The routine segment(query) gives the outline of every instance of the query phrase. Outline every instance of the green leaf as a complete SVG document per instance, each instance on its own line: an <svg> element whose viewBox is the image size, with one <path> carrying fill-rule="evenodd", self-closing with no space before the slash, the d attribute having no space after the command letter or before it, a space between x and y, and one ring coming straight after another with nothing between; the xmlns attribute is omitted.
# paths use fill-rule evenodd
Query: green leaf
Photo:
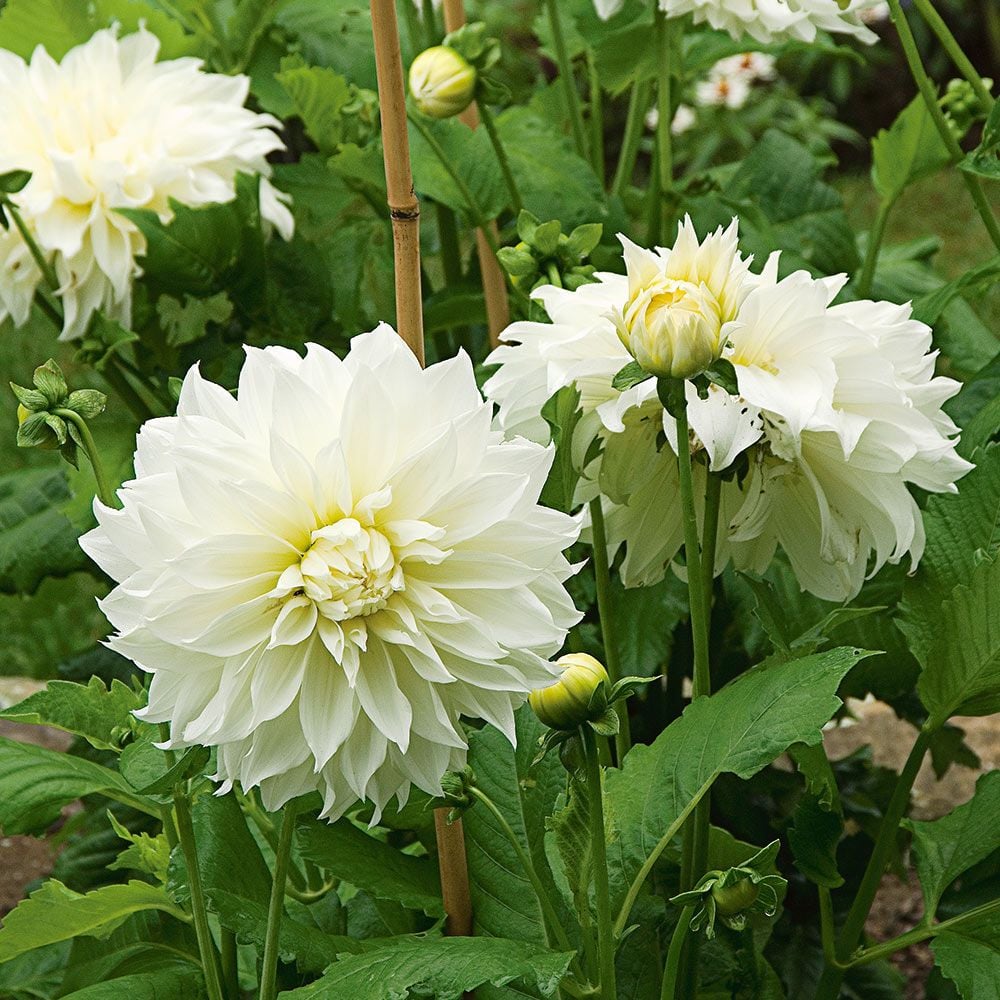
<svg viewBox="0 0 1000 1000"><path fill-rule="evenodd" d="M935 495L929 499L923 514L927 543L917 572L904 587L899 626L917 657L925 656L936 640L939 630L938 616L942 603L949 599L957 585L968 583L982 556L992 558L1000 548L1000 447L992 446L978 451L974 457L977 467L960 481L958 493Z"/></svg>
<svg viewBox="0 0 1000 1000"><path fill-rule="evenodd" d="M938 322L948 305L958 297L970 293L974 294L990 288L1000 280L1000 255L967 271L958 278L923 296L914 303L914 318L932 326Z"/></svg>
<svg viewBox="0 0 1000 1000"><path fill-rule="evenodd" d="M182 301L165 293L157 298L156 309L161 326L166 334L167 343L171 346L180 346L197 341L206 335L210 323L222 325L228 323L233 313L233 305L224 291L207 298L196 298L185 294Z"/></svg>
<svg viewBox="0 0 1000 1000"><path fill-rule="evenodd" d="M11 194L16 193L24 188L27 184L31 177L31 172L26 170L12 170L0 175L0 191L7 194Z"/></svg>
<svg viewBox="0 0 1000 1000"><path fill-rule="evenodd" d="M409 130L414 186L417 192L461 213L472 223L495 218L508 203L509 195L485 128L472 130L456 118L438 120L422 117L422 124L441 148L441 154L464 182L482 218L476 219L473 209L437 153L411 121Z"/></svg>
<svg viewBox="0 0 1000 1000"><path fill-rule="evenodd" d="M499 730L489 727L470 734L469 762L478 786L496 805L531 858L552 897L557 895L545 854L545 819L553 814L557 797L566 790L566 773L554 752L533 765L539 742L546 730L526 705L516 713L516 750ZM492 813L479 803L465 813L463 818L469 869L475 933L544 944L546 939L540 907L515 851Z"/></svg>
<svg viewBox="0 0 1000 1000"><path fill-rule="evenodd" d="M302 121L307 133L321 152L331 154L337 151L343 135L341 118L343 108L351 99L350 85L342 75L328 68L308 66L300 56L290 56L282 59L280 72L275 76L293 102L294 112Z"/></svg>
<svg viewBox="0 0 1000 1000"><path fill-rule="evenodd" d="M32 1000L56 996L62 981L69 951L69 942L60 942L53 945L31 951L0 965L0 995L6 1000Z"/></svg>
<svg viewBox="0 0 1000 1000"><path fill-rule="evenodd" d="M823 805L818 796L807 794L795 810L793 825L787 830L787 838L798 868L814 884L832 889L840 886L845 882L837 867L837 848L843 829L843 820L837 812Z"/></svg>
<svg viewBox="0 0 1000 1000"><path fill-rule="evenodd" d="M67 994L62 994L62 1000L121 1000L126 997L130 1000L194 1000L203 995L203 977L197 968L174 967L148 972L141 972L119 977L104 983L98 983Z"/></svg>
<svg viewBox="0 0 1000 1000"><path fill-rule="evenodd" d="M876 190L884 201L891 202L896 200L905 188L914 182L945 167L952 161L922 96L918 95L899 114L889 129L881 129L872 141L872 179Z"/></svg>
<svg viewBox="0 0 1000 1000"><path fill-rule="evenodd" d="M669 572L662 581L649 587L635 588L624 588L617 576L612 578L611 603L614 622L613 637L618 650L620 669L623 676L637 676L650 677L662 672L672 644L674 627L688 616L686 585L673 574Z"/></svg>
<svg viewBox="0 0 1000 1000"><path fill-rule="evenodd" d="M540 499L542 504L567 512L572 510L580 472L575 462L572 446L575 428L582 416L579 406L580 394L576 386L565 386L556 393L543 405L541 414L551 428L551 439L557 451Z"/></svg>
<svg viewBox="0 0 1000 1000"><path fill-rule="evenodd" d="M653 863L677 832L683 820L720 774L729 772L745 779L757 773L794 743L816 744L821 738L821 728L841 704L835 693L841 680L858 661L871 654L858 649L840 648L790 661L763 664L736 679L713 696L698 699L649 746L636 745L626 757L621 770L608 772L606 785L610 826L609 857L618 902L644 865Z"/></svg>
<svg viewBox="0 0 1000 1000"><path fill-rule="evenodd" d="M345 818L333 824L317 821L301 822L297 832L297 840L301 854L335 876L371 893L376 898L393 900L413 909L420 909L432 916L444 916L439 875L436 867L429 859L411 856L368 834Z"/></svg>
<svg viewBox="0 0 1000 1000"><path fill-rule="evenodd" d="M979 777L973 798L935 821L905 820L904 824L913 834L912 846L925 903L925 913L930 920L935 914L942 895L949 884L967 870L1000 848L1000 825L996 822L1000 813L1000 772L992 772Z"/></svg>
<svg viewBox="0 0 1000 1000"><path fill-rule="evenodd" d="M648 380L652 377L637 361L632 360L616 373L612 380L612 387L617 390L623 392L636 385Z"/></svg>
<svg viewBox="0 0 1000 1000"><path fill-rule="evenodd" d="M921 700L929 712L931 725L941 725L952 715L988 715L1000 710L1000 617L997 613L996 603L1000 588L1000 557L983 556L983 560L970 574L967 585L959 585L952 592L951 597L940 605L933 625L936 635L927 649L917 649L916 653L923 666L918 685Z"/></svg>
<svg viewBox="0 0 1000 1000"><path fill-rule="evenodd" d="M965 921L951 929L937 935L932 942L936 963L943 974L954 982L963 1000L1000 1000L1000 913L994 911L983 916Z"/></svg>
<svg viewBox="0 0 1000 1000"><path fill-rule="evenodd" d="M281 994L282 1000L383 1000L387 997L405 997L413 994L434 996L437 1000L456 1000L465 992L487 984L498 986L516 983L535 988L544 996L552 996L565 974L572 957L518 941L495 938L456 938L421 940L401 939L371 952L340 959L321 979L308 986Z"/></svg>
<svg viewBox="0 0 1000 1000"><path fill-rule="evenodd" d="M127 726L132 712L142 707L143 699L137 693L117 679L113 679L109 690L98 676L93 676L87 685L59 680L50 681L45 689L34 694L18 704L0 713L0 718L22 723L52 726L85 738L94 748L106 750L118 749L111 732L118 727Z"/></svg>
<svg viewBox="0 0 1000 1000"><path fill-rule="evenodd" d="M58 61L70 48L88 39L94 30L86 7L77 0L8 0L0 14L0 47L26 59L30 58L36 46L41 45Z"/></svg>
<svg viewBox="0 0 1000 1000"><path fill-rule="evenodd" d="M138 881L101 887L85 894L76 893L57 880L50 880L7 915L0 931L0 963L35 948L85 935L105 938L131 914L146 910L160 910L183 920L187 919L186 913L176 906L163 889Z"/></svg>
<svg viewBox="0 0 1000 1000"><path fill-rule="evenodd" d="M93 762L71 755L0 737L0 828L6 835L41 832L58 818L62 806L82 796L99 793L158 817L159 813L154 804L142 799L118 773Z"/></svg>
<svg viewBox="0 0 1000 1000"><path fill-rule="evenodd" d="M119 761L119 768L122 776L139 793L153 795L169 795L178 782L201 771L209 760L209 750L203 747L192 747L184 751L172 765L168 764L167 753L153 745L159 740L154 730L147 729L139 737L125 746Z"/></svg>
<svg viewBox="0 0 1000 1000"><path fill-rule="evenodd" d="M992 179L1000 178L1000 122L1000 102L995 102L983 130L982 139L979 146L965 157L959 165L962 170Z"/></svg>

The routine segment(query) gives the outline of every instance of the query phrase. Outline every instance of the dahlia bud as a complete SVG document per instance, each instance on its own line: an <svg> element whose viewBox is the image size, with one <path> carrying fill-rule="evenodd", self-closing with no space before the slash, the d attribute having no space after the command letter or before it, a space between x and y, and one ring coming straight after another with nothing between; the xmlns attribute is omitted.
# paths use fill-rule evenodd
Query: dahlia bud
<svg viewBox="0 0 1000 1000"><path fill-rule="evenodd" d="M619 339L643 370L658 377L680 379L691 378L707 369L720 355L724 342L721 332L724 322L720 303L705 285L656 275L644 284L633 290L623 310L614 317Z"/></svg>
<svg viewBox="0 0 1000 1000"><path fill-rule="evenodd" d="M718 882L713 885L711 892L719 915L723 917L732 917L752 907L760 895L760 887L747 876L732 884L728 885Z"/></svg>
<svg viewBox="0 0 1000 1000"><path fill-rule="evenodd" d="M555 662L563 669L560 678L551 686L533 691L529 696L529 704L539 719L552 729L568 731L604 715L608 709L607 691L610 687L608 675L603 665L593 657L584 653L574 653L562 656Z"/></svg>
<svg viewBox="0 0 1000 1000"><path fill-rule="evenodd" d="M417 107L423 113L434 118L448 118L457 115L467 108L474 98L477 79L477 69L457 51L447 45L439 45L424 50L412 62L409 73L409 86Z"/></svg>

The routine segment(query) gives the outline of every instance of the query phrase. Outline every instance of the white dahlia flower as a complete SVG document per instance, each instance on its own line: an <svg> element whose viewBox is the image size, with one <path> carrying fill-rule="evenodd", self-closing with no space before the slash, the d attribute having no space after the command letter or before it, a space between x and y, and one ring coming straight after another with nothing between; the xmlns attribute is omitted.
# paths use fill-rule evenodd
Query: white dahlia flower
<svg viewBox="0 0 1000 1000"><path fill-rule="evenodd" d="M706 78L697 82L695 86L695 105L700 106L722 106L734 110L743 107L750 95L752 79L744 73L724 71L715 66Z"/></svg>
<svg viewBox="0 0 1000 1000"><path fill-rule="evenodd" d="M117 209L151 209L165 222L171 218L170 198L191 207L232 200L237 172L260 174L261 214L287 239L294 226L283 196L270 185L267 154L284 146L273 130L278 120L243 107L249 88L248 77L204 73L200 59L187 58L156 62L160 42L145 29L119 39L113 30L102 30L55 62L40 45L28 63L8 51L0 51L0 173L26 169L32 176L26 187L12 198L58 278L65 319L61 340L82 337L91 314L99 309L128 325L130 318L132 281L141 271L135 259L145 251L145 237ZM27 320L35 291L42 277L17 229L12 224L0 233L0 320L10 315L18 326Z"/></svg>
<svg viewBox="0 0 1000 1000"><path fill-rule="evenodd" d="M774 56L767 53L750 51L721 59L712 66L712 72L730 76L741 76L751 82L774 80L777 75L776 60Z"/></svg>
<svg viewBox="0 0 1000 1000"><path fill-rule="evenodd" d="M660 8L672 18L692 13L695 23L707 23L715 29L726 31L736 40L749 36L763 45L791 39L807 42L814 41L818 31L847 34L871 44L878 37L866 27L860 13L870 5L870 0L848 0L844 4L838 0L659 0Z"/></svg>
<svg viewBox="0 0 1000 1000"><path fill-rule="evenodd" d="M170 746L216 745L219 780L260 787L268 809L317 787L324 797L324 815L334 819L364 798L381 810L393 795L404 803L412 785L438 795L443 773L464 763L466 742L459 716L481 717L514 738L513 709L559 673L548 662L579 617L563 585L572 570L562 553L578 537L578 521L537 504L553 453L525 439L508 443L491 426L491 407L479 394L469 359L463 355L423 370L390 327L354 338L346 360L312 344L304 357L283 348L248 349L235 398L191 369L183 385L176 416L149 421L138 434L135 479L122 486L122 510L95 505L99 524L81 544L119 584L101 604L116 632L109 645L153 675L144 719L171 724Z"/></svg>
<svg viewBox="0 0 1000 1000"><path fill-rule="evenodd" d="M952 380L935 376L930 329L911 318L910 307L869 301L830 305L845 279L816 279L801 271L778 281L776 254L758 276L737 252L735 226L704 241L702 251L715 241L711 287L724 288L735 317L726 323L723 355L734 365L740 395L731 396L713 385L703 400L689 382L687 396L693 448L704 457L695 464L696 496L702 496L707 468L720 472L742 460L742 474L723 482L717 572L730 560L739 568L762 573L781 546L804 589L832 601L854 597L866 577L886 563L920 559L924 543L920 513L906 484L932 491L949 491L970 466L955 453L957 428L940 408L960 387ZM598 437L602 453L584 468L577 501L603 496L610 557L625 545L621 574L627 587L659 581L683 544L676 467L676 424L658 401L653 378L620 393L610 383L630 357L616 336L616 320L630 295L627 277L600 273L598 282L571 292L546 287L536 291L553 323L513 323L489 361L502 365L486 384L486 393L498 403L498 422L506 431L548 441L548 430L538 411L548 397L564 385L578 385L583 413L572 444L578 468ZM684 221L678 245L690 244L694 230Z"/></svg>

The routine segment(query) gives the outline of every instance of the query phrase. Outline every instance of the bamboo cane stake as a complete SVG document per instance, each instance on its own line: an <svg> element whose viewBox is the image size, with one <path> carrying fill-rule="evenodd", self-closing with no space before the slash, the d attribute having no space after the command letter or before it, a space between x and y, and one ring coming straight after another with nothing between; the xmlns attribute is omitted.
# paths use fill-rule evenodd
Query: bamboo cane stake
<svg viewBox="0 0 1000 1000"><path fill-rule="evenodd" d="M419 202L414 194L409 151L403 69L395 4L394 0L370 0L379 97L387 194L393 237L397 332L423 365L424 356L419 235Z"/></svg>
<svg viewBox="0 0 1000 1000"><path fill-rule="evenodd" d="M424 356L419 235L419 204L414 194L410 162L402 59L394 0L370 0L378 84L388 202L392 221L394 252L397 329L423 366ZM472 927L471 902L463 828L460 820L448 824L448 809L437 809L435 819L443 900L447 916L447 933L455 935L469 935Z"/></svg>
<svg viewBox="0 0 1000 1000"><path fill-rule="evenodd" d="M501 332L509 325L510 316L505 277L487 236L480 228L476 230L477 251L482 279L486 306L490 345L497 346ZM466 22L463 0L443 0L445 29L448 34L463 26ZM477 128L480 120L475 101L458 117L471 129ZM496 220L488 222L494 246L499 242Z"/></svg>

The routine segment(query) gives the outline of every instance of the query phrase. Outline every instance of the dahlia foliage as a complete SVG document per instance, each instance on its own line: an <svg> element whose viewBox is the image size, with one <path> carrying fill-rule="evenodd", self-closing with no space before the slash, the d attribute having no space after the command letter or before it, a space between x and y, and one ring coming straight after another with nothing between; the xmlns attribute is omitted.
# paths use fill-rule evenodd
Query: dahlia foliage
<svg viewBox="0 0 1000 1000"><path fill-rule="evenodd" d="M0 474L0 621L6 678L0 678L0 851L11 908L0 919L0 1000L461 1000L823 1000L997 997L1000 780L989 772L953 788L955 769L982 770L1000 700L1000 216L991 185L1000 174L1000 113L987 67L989 0L568 0L370 0L0 0L0 354L10 380ZM923 918L896 938L878 922L888 869L921 886ZM931 756L935 807L967 799L939 817L911 793ZM914 945L928 961L896 961Z"/></svg>

